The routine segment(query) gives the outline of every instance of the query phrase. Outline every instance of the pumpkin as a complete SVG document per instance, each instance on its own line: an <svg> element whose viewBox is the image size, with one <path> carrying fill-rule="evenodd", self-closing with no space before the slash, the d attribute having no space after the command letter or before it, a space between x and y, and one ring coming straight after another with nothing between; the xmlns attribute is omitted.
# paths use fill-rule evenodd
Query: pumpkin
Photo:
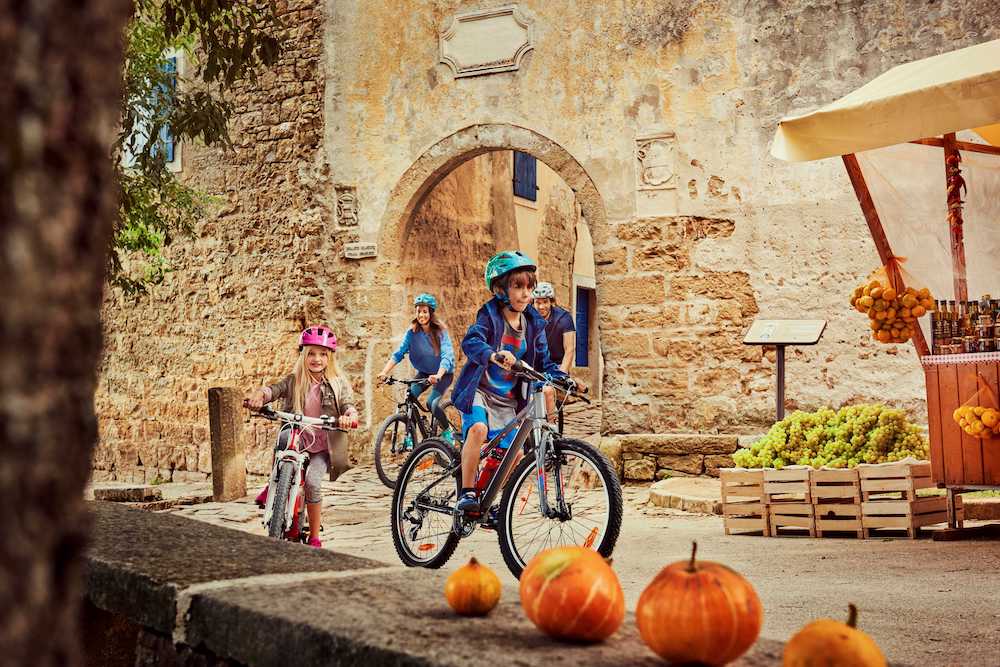
<svg viewBox="0 0 1000 667"><path fill-rule="evenodd" d="M821 655L823 664L837 665L839 667L887 667L886 659L872 638L856 628L857 610L856 605L850 604L847 624L829 619L821 619L811 622L794 635L785 646L783 657L783 667L807 667L817 664L817 660Z"/></svg>
<svg viewBox="0 0 1000 667"><path fill-rule="evenodd" d="M736 572L721 564L695 560L697 546L695 542L690 560L676 562L665 567L642 592L636 610L636 620L642 640L659 656L672 663L699 663L715 666L731 662L747 651L757 639L763 622L763 608L752 585Z"/></svg>
<svg viewBox="0 0 1000 667"><path fill-rule="evenodd" d="M554 638L584 642L599 642L613 634L621 624L625 615L624 595L618 578L608 562L596 551L578 546L563 546L542 551L531 560L523 571L520 580L520 595L522 607L530 620L544 633Z"/></svg>
<svg viewBox="0 0 1000 667"><path fill-rule="evenodd" d="M446 581L445 596L449 604L457 614L465 616L485 616L497 605L501 595L501 582L495 573L488 567L480 564L473 556L468 563L452 573Z"/></svg>

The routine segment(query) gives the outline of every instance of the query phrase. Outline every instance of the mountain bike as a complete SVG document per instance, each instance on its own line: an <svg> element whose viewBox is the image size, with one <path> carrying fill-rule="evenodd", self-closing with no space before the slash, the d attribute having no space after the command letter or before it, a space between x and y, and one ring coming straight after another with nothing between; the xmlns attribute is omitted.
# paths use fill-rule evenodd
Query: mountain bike
<svg viewBox="0 0 1000 667"><path fill-rule="evenodd" d="M274 460L268 482L263 521L269 537L306 543L309 535L307 515L305 508L305 474L310 454L301 448L301 434L306 429L347 432L338 426L338 418L326 415L316 418L294 413L281 412L264 405L254 416L283 423L277 435Z"/></svg>
<svg viewBox="0 0 1000 667"><path fill-rule="evenodd" d="M376 471L382 483L390 489L395 488L399 470L416 445L425 439L439 435L439 423L429 409L420 403L419 399L411 393L410 388L431 386L427 378L401 379L389 377L384 380L385 385L407 385L404 400L397 405L397 411L385 419L377 429L373 444ZM442 397L436 406L447 419L447 409L452 406L450 401ZM451 424L454 439L458 437L459 431Z"/></svg>
<svg viewBox="0 0 1000 667"><path fill-rule="evenodd" d="M477 527L496 529L500 550L511 573L518 578L526 564L542 549L562 545L577 545L594 549L606 557L611 556L620 531L623 509L621 487L611 464L596 448L585 442L561 436L555 426L548 424L542 387L548 384L586 401L572 379L551 379L519 361L511 372L532 383L528 405L482 447L477 487L482 511L477 514L464 514L455 508L462 484L460 452L438 438L428 438L415 448L400 470L391 508L391 528L395 548L404 565L439 569L448 561L462 539L472 534ZM513 432L509 447L503 445Z"/></svg>

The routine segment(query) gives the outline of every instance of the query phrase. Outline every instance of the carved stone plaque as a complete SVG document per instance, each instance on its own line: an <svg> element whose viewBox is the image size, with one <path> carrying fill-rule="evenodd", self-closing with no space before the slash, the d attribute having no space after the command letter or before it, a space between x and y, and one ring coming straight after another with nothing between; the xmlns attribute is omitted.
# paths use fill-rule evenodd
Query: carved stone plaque
<svg viewBox="0 0 1000 667"><path fill-rule="evenodd" d="M458 14L442 32L439 39L440 60L452 69L456 77L472 76L517 70L525 54L533 48L531 24L519 13L516 5Z"/></svg>
<svg viewBox="0 0 1000 667"><path fill-rule="evenodd" d="M669 132L656 135L638 138L636 142L637 176L637 189L642 190L657 190L676 189L678 180L676 165L676 137L674 133Z"/></svg>
<svg viewBox="0 0 1000 667"><path fill-rule="evenodd" d="M377 244L373 242L356 242L354 243L348 243L344 245L343 256L348 259L359 259L377 257Z"/></svg>
<svg viewBox="0 0 1000 667"><path fill-rule="evenodd" d="M343 226L357 226L358 222L358 204L356 188L352 186L345 186L339 185L335 187L336 201L336 220L338 225Z"/></svg>

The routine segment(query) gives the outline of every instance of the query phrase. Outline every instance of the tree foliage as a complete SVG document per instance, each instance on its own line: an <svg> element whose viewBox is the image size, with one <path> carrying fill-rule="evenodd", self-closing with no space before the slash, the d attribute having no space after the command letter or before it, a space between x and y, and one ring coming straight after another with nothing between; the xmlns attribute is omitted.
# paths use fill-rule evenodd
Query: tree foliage
<svg viewBox="0 0 1000 667"><path fill-rule="evenodd" d="M121 189L121 205L109 256L109 282L129 294L144 293L151 285L161 282L169 268L162 249L178 236L193 236L196 222L204 216L211 201L206 194L181 181L168 167L161 132L168 127L175 141L232 147L227 127L234 112L233 94L244 81L255 81L259 71L276 63L281 53L284 28L274 3L268 0L136 0L134 13L125 33L124 88L120 131L112 151ZM188 67L182 72L171 72L169 55L181 53Z"/></svg>

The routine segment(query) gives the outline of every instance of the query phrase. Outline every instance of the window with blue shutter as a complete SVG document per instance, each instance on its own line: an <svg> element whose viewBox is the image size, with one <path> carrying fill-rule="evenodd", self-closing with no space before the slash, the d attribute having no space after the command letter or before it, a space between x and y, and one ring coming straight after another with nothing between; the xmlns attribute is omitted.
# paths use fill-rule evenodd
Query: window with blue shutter
<svg viewBox="0 0 1000 667"><path fill-rule="evenodd" d="M173 56L167 58L163 68L164 73L167 75L168 81L161 85L161 93L172 101L176 87L177 77L177 57ZM159 142L165 152L165 159L168 163L174 161L175 140L169 125L165 124L161 129L159 135Z"/></svg>
<svg viewBox="0 0 1000 667"><path fill-rule="evenodd" d="M516 151L514 151L514 168L513 191L514 195L526 199L533 201L537 200L536 170L537 170L536 158L529 154Z"/></svg>
<svg viewBox="0 0 1000 667"><path fill-rule="evenodd" d="M575 315L576 337L575 366L580 367L589 367L589 344L591 301L593 294L593 290L577 286L576 293L576 311Z"/></svg>

